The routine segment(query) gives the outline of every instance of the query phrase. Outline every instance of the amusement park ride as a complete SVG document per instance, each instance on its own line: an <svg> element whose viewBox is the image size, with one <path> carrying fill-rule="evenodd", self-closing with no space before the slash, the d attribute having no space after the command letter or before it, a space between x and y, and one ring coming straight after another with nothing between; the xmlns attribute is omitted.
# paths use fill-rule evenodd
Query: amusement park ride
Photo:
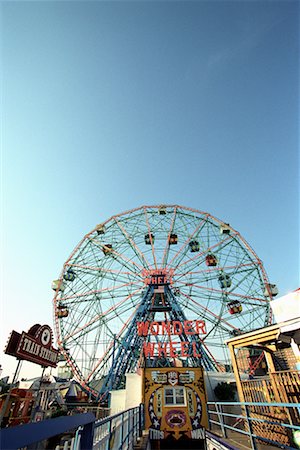
<svg viewBox="0 0 300 450"><path fill-rule="evenodd" d="M53 282L55 329L59 348L73 372L74 376L91 396L103 404L107 403L109 391L124 387L126 373L135 371L140 368L162 368L162 373L169 367L194 368L202 367L205 371L225 371L230 362L224 342L233 337L271 324L270 300L277 294L276 286L270 284L262 263L251 247L235 229L208 213L176 205L144 206L114 216L97 226L82 239L65 263L59 278Z"/></svg>

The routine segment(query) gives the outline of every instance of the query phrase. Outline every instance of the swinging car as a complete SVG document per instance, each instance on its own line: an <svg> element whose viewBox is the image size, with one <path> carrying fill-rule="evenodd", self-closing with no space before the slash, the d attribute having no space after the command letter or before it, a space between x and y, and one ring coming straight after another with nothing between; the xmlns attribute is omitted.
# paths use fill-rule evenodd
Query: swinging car
<svg viewBox="0 0 300 450"><path fill-rule="evenodd" d="M218 278L220 285L222 289L225 288L229 288L231 285L231 280L229 275L227 274L221 274Z"/></svg>
<svg viewBox="0 0 300 450"><path fill-rule="evenodd" d="M238 301L236 300L229 303L228 303L227 307L230 314L236 314L241 313L243 308L242 307L241 303Z"/></svg>
<svg viewBox="0 0 300 450"><path fill-rule="evenodd" d="M106 255L110 255L108 254L112 253L112 245L110 244L105 244L102 248L102 250L105 256Z"/></svg>
<svg viewBox="0 0 300 450"><path fill-rule="evenodd" d="M190 252L199 252L200 248L199 242L196 240L192 240L194 241L190 241L189 245L190 249Z"/></svg>
<svg viewBox="0 0 300 450"><path fill-rule="evenodd" d="M59 280L53 280L52 284L51 286L54 291L58 291L56 290L59 289L59 291L63 292L65 288L64 283L60 281L62 280L57 279Z"/></svg>
<svg viewBox="0 0 300 450"><path fill-rule="evenodd" d="M169 245L173 245L178 243L178 238L177 234L170 234L169 241Z"/></svg>
<svg viewBox="0 0 300 450"><path fill-rule="evenodd" d="M103 224L99 224L96 226L96 230L98 235L102 235L105 234L105 228Z"/></svg>
<svg viewBox="0 0 300 450"><path fill-rule="evenodd" d="M153 244L154 242L154 235L151 233L150 235L149 233L145 235L145 244L147 245L151 245L151 240Z"/></svg>
<svg viewBox="0 0 300 450"><path fill-rule="evenodd" d="M166 207L162 205L161 205L158 210L158 214L161 215L165 215L166 213Z"/></svg>
<svg viewBox="0 0 300 450"><path fill-rule="evenodd" d="M217 264L217 260L216 256L212 254L208 254L206 257L206 265L210 267L212 266L216 266Z"/></svg>
<svg viewBox="0 0 300 450"><path fill-rule="evenodd" d="M63 318L68 317L69 313L69 312L66 306L62 305L60 305L59 307L58 305L57 317L59 318Z"/></svg>
<svg viewBox="0 0 300 450"><path fill-rule="evenodd" d="M265 290L264 293L265 297L268 297L269 295L269 290L270 292L273 298L274 297L278 294L278 289L276 285L274 284L266 284Z"/></svg>
<svg viewBox="0 0 300 450"><path fill-rule="evenodd" d="M220 233L223 234L230 234L231 229L228 223L222 223L220 226Z"/></svg>
<svg viewBox="0 0 300 450"><path fill-rule="evenodd" d="M76 277L75 272L73 270L69 269L64 275L64 279L67 281L74 281Z"/></svg>

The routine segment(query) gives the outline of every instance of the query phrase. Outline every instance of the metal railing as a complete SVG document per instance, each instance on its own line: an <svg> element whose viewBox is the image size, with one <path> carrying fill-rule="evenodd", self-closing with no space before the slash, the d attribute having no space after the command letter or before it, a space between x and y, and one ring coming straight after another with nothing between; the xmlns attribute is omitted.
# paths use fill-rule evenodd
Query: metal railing
<svg viewBox="0 0 300 450"><path fill-rule="evenodd" d="M48 441L48 448L55 448L57 443L53 444L55 440L59 441L68 433L71 437L75 435L79 428L81 431L81 437L80 448L88 450L93 448L91 439L95 417L92 413L86 413L73 416L65 416L17 426L1 429L0 434L1 448L8 450L15 450L27 448L45 448L44 441ZM50 447L49 440L52 442Z"/></svg>
<svg viewBox="0 0 300 450"><path fill-rule="evenodd" d="M133 408L102 420L96 421L94 427L93 450L128 450L133 449L134 445L142 434L142 431L144 427L144 409L142 403L139 407Z"/></svg>
<svg viewBox="0 0 300 450"><path fill-rule="evenodd" d="M296 403L277 403L255 402L207 402L207 408L210 430L221 435L223 437L231 440L237 433L242 436L246 437L249 448L257 450L260 443L268 444L277 447L293 450L299 448L295 442L295 432L300 433L300 429L299 422L293 422L294 415L290 412L297 410L300 412L300 404ZM281 413L279 418L278 416L279 411Z"/></svg>
<svg viewBox="0 0 300 450"><path fill-rule="evenodd" d="M131 450L141 435L144 427L144 409L142 405L103 419L96 420L95 416L91 413L78 414L74 416L66 416L8 428L1 429L1 448L8 450L17 450L27 448L49 448L59 450ZM47 445L45 441L49 441Z"/></svg>

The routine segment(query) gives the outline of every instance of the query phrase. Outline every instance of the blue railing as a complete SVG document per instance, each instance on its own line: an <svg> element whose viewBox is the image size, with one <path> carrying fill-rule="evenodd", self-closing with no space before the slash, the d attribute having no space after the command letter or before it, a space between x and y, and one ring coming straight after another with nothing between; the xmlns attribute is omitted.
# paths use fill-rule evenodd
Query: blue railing
<svg viewBox="0 0 300 450"><path fill-rule="evenodd" d="M2 429L0 436L1 448L8 450L15 450L23 448L68 432L76 431L80 426L81 430L81 448L92 449L92 433L95 417L92 413L85 413L72 416L65 416L46 420L39 422L16 426Z"/></svg>
<svg viewBox="0 0 300 450"><path fill-rule="evenodd" d="M93 438L93 449L96 450L122 450L120 449L128 450L132 449L134 445L142 434L142 430L144 429L144 409L142 403L140 407L127 410L123 412L95 422Z"/></svg>
<svg viewBox="0 0 300 450"><path fill-rule="evenodd" d="M300 414L300 405L295 403L285 403L245 402L241 403L237 402L208 402L207 407L210 430L216 430L220 432L222 437L232 439L233 433L238 433L241 435L247 436L250 442L251 449L257 450L257 443L260 441L270 445L274 445L281 448L293 450L299 448L295 441L295 432L300 432L299 420ZM277 440L266 437L266 434L272 434L272 428L275 436L277 430L282 430L282 436ZM240 409L240 413L235 414L233 409L237 407ZM284 419L277 418L281 415Z"/></svg>
<svg viewBox="0 0 300 450"><path fill-rule="evenodd" d="M61 441L64 440L64 447L73 450L131 450L141 435L144 425L144 416L143 405L140 406L100 420L96 420L94 414L90 413L78 414L74 416L67 416L50 419L39 422L2 429L0 433L1 448L8 450L18 450L46 440L52 440L52 449L61 448ZM70 433L69 441L66 440L66 433ZM55 437L57 442L54 445Z"/></svg>

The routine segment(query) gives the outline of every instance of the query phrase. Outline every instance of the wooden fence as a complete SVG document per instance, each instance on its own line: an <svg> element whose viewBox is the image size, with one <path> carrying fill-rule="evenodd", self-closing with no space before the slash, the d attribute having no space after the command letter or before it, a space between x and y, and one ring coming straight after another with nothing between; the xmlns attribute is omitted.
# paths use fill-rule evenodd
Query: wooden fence
<svg viewBox="0 0 300 450"><path fill-rule="evenodd" d="M272 406L272 403L289 403L300 404L300 372L288 370L286 371L274 372L266 376L250 380L242 381L242 388L245 402L253 402L254 404L249 407L249 412L252 418L260 419L252 422L253 431L260 435L288 446L292 438L290 428L283 426L284 424L300 424L300 413L299 408L295 407L289 408L284 407ZM268 426L258 420L263 420L269 422L273 419L283 424L282 426L278 423L273 425L269 423ZM265 403L269 403L269 407L258 405L254 403Z"/></svg>

